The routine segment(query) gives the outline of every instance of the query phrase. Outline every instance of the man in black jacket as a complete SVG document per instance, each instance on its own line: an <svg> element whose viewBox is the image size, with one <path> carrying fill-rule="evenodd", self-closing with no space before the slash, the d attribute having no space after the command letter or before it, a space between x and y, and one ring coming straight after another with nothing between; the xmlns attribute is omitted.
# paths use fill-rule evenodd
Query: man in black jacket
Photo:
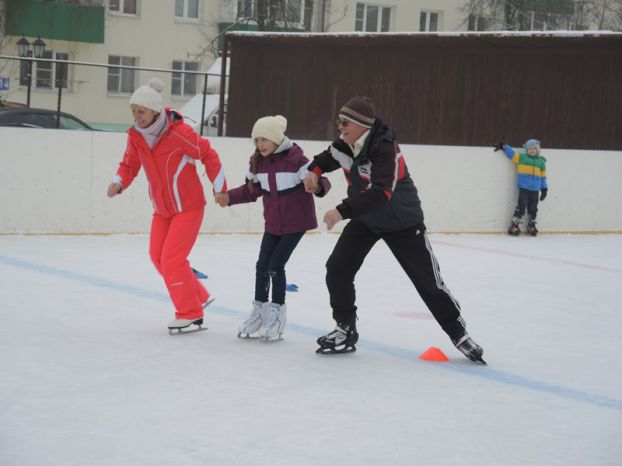
<svg viewBox="0 0 622 466"><path fill-rule="evenodd" d="M424 218L416 188L410 176L393 131L385 122L375 116L373 104L368 97L354 97L340 109L337 124L341 134L328 149L315 157L309 167L309 174L305 180L305 190L315 192L321 174L343 168L348 182L347 198L335 208L325 214L324 220L329 230L341 220L350 218L326 264L327 270L326 279L333 315L337 325L334 330L316 340L320 346L317 353L336 353L354 351L358 336L356 328L356 313L354 279L366 256L378 240L383 239L413 283L424 302L457 348L471 360L484 363L482 348L474 342L467 332L465 323L460 314L460 306L441 279L439 266L425 232Z"/></svg>

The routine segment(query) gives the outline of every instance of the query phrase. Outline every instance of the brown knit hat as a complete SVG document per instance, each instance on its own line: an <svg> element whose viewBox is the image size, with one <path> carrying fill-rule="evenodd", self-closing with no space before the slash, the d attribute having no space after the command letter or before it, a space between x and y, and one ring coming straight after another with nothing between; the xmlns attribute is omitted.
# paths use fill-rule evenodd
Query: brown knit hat
<svg viewBox="0 0 622 466"><path fill-rule="evenodd" d="M364 127L369 128L375 123L375 110L372 102L370 98L365 96L359 96L351 99L345 104L342 107L339 112L340 116Z"/></svg>

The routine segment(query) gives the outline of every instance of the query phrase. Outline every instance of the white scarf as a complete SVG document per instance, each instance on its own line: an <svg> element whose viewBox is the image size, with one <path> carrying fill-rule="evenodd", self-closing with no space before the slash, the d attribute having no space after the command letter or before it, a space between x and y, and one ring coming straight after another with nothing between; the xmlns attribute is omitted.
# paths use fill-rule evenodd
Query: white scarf
<svg viewBox="0 0 622 466"><path fill-rule="evenodd" d="M160 112L159 116L153 124L146 128L142 128L135 124L134 123L134 128L143 136L148 145L151 150L159 138L166 128L167 124L166 112L164 109Z"/></svg>

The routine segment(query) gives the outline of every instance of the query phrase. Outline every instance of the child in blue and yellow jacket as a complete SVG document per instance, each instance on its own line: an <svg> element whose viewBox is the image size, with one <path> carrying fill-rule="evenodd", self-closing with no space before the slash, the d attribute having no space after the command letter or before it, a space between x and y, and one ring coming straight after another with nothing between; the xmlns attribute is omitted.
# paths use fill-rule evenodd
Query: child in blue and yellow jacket
<svg viewBox="0 0 622 466"><path fill-rule="evenodd" d="M532 237L537 235L536 221L538 201L542 201L547 197L548 189L546 166L546 159L540 155L541 143L535 139L529 139L523 146L527 152L515 152L513 148L507 144L500 142L495 146L495 151L503 150L504 154L518 166L517 186L519 190L518 199L508 231L510 235L516 236L520 234L519 224L526 210L528 215L527 231Z"/></svg>

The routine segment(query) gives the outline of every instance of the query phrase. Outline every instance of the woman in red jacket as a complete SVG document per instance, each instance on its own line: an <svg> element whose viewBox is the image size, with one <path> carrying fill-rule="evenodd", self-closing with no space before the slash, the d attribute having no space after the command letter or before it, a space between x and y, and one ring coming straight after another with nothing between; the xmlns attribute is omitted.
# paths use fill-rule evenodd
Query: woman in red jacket
<svg viewBox="0 0 622 466"><path fill-rule="evenodd" d="M202 324L203 308L213 301L209 293L199 282L191 268L187 258L197 238L202 221L206 202L203 188L196 170L196 161L201 161L212 184L217 201L227 189L225 177L219 157L207 139L200 137L189 125L185 124L181 115L169 108L163 108L160 93L165 85L157 78L152 78L149 83L138 88L131 97L130 104L135 124L128 130L127 147L114 178L107 191L108 197L113 197L127 189L143 166L149 185L149 193L154 209L151 227L149 251L152 262L163 278L176 311L175 318L168 326L170 331Z"/></svg>

